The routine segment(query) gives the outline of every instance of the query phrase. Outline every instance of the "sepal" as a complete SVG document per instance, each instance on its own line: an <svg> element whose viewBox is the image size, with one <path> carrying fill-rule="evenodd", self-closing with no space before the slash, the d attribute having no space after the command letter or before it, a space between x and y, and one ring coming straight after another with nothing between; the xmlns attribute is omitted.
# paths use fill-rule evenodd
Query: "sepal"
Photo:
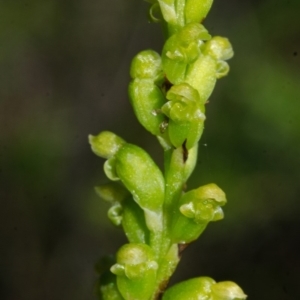
<svg viewBox="0 0 300 300"><path fill-rule="evenodd" d="M246 296L243 291L236 283L229 281L225 281L223 282L219 282L211 286L211 292L212 300L243 300L247 298L247 294Z"/></svg>
<svg viewBox="0 0 300 300"><path fill-rule="evenodd" d="M205 18L209 11L211 7L213 0L186 0L185 11L185 20L187 24L190 23L194 22L199 23Z"/></svg>
<svg viewBox="0 0 300 300"><path fill-rule="evenodd" d="M96 155L101 157L104 158L109 158L116 154L117 152L122 146L125 142L124 140L115 134L109 131L104 131L102 132L96 136L90 135L88 136L89 142L91 145L92 150Z"/></svg>
<svg viewBox="0 0 300 300"><path fill-rule="evenodd" d="M148 245L142 244L135 244L131 243L125 245L120 248L117 254L117 263L111 267L111 272L117 275L117 283L119 290L123 297L127 300L137 299L142 300L149 300L150 296L152 295L156 277L156 273L158 266L157 262L154 259L154 254L152 249Z"/></svg>

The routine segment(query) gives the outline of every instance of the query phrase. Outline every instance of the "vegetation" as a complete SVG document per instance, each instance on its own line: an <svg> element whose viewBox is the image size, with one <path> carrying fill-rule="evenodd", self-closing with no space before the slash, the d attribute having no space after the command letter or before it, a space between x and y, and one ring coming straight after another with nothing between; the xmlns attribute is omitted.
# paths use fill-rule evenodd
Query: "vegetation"
<svg viewBox="0 0 300 300"><path fill-rule="evenodd" d="M180 299L241 300L247 297L238 285L230 281L218 282L208 277L199 277L185 281L165 290L171 276L175 270L185 248L202 234L209 222L221 220L223 216L222 206L226 204L226 194L213 182L188 191L185 184L196 166L198 155L198 144L204 128L205 114L205 106L215 86L216 80L228 74L229 67L226 61L234 55L229 39L218 36L212 37L201 23L206 16L212 4L212 0L153 0L151 4L150 15L153 20L161 20L166 39L161 56L153 50L146 50L137 54L132 61L130 73L132 79L129 86L129 96L136 116L142 126L157 138L164 151L164 175L145 150L124 140L112 132L104 131L96 136L89 135L89 139L93 152L100 157L107 159L104 165L105 174L112 182L95 188L100 197L112 204L107 216L116 225L122 225L129 243L122 246L110 264L108 260L99 265L100 278L99 282L100 298L104 300L146 300L153 299L175 300Z"/></svg>

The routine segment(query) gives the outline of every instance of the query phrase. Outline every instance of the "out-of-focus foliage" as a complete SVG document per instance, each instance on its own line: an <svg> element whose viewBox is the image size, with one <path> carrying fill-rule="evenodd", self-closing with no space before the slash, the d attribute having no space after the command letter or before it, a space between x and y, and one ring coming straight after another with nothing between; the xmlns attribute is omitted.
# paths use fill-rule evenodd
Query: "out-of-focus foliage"
<svg viewBox="0 0 300 300"><path fill-rule="evenodd" d="M0 241L0 298L5 300L18 299L95 299L92 289L96 277L93 273L94 262L105 253L114 252L124 241L123 237L111 239L111 230L117 230L108 223L104 205L93 192L93 186L98 185L96 178L102 176L102 163L91 154L86 139L88 134L109 128L129 141L148 149L156 160L158 148L156 140L145 132L135 119L126 95L129 79L129 64L136 52L149 48L161 49L162 38L156 24L148 24L145 17L148 6L140 0L124 1L112 0L108 1L57 1L0 1ZM229 1L215 0L205 25L212 34L217 33L229 37L235 51L229 77L220 81L206 108L207 119L203 136L200 143L199 164L189 184L191 188L214 181L227 193L228 204L225 209L225 219L212 225L199 241L186 250L175 280L187 277L210 275L218 281L232 279L240 284L251 299L299 299L299 233L300 117L300 27L299 18L300 4L299 0Z"/></svg>

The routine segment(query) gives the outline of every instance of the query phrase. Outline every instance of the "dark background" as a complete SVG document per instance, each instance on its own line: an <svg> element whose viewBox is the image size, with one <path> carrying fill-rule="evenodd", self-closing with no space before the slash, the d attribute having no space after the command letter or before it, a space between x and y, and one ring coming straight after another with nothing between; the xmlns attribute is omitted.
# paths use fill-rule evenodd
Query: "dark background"
<svg viewBox="0 0 300 300"><path fill-rule="evenodd" d="M102 168L103 161L91 153L86 136L105 130L114 131L130 142L145 147L161 165L162 151L154 138L137 123L127 98L128 72L131 58L139 51L148 48L160 51L163 41L160 26L147 23L147 4L140 0L20 0L8 1L0 0L0 236L0 298L4 300L46 299L95 300L93 286L95 281L94 264L104 254L115 252L125 241L122 231L113 227L106 218L108 206L95 195L92 187L105 181ZM173 282L196 276L210 276L217 280L232 280L237 282L252 299L295 300L300 298L300 224L299 187L300 150L300 1L274 0L216 0L204 24L213 35L222 35L230 38L236 54L230 62L231 70L229 76L219 81L207 107L206 131L200 142L198 167L189 182L189 189L214 181L226 192L228 200L223 221L211 224L199 240L186 250Z"/></svg>

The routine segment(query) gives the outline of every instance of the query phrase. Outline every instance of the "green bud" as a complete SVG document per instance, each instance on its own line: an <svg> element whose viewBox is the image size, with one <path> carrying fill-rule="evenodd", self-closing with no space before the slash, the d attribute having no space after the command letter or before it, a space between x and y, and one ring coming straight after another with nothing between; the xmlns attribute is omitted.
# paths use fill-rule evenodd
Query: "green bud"
<svg viewBox="0 0 300 300"><path fill-rule="evenodd" d="M189 243L197 239L204 230L210 221L217 221L223 218L224 215L221 206L225 205L226 201L225 193L216 185L212 183L186 193L182 196L179 202L179 212L177 212L172 230L172 241L178 243Z"/></svg>
<svg viewBox="0 0 300 300"><path fill-rule="evenodd" d="M216 78L217 61L210 56L201 54L195 62L188 67L184 81L189 84L198 91L200 98L206 101L210 96L214 88L216 82L217 76Z"/></svg>
<svg viewBox="0 0 300 300"><path fill-rule="evenodd" d="M133 79L129 86L129 97L135 113L139 121L145 129L156 135L162 135L160 128L160 126L164 120L164 115L160 111L161 106L165 103L165 99L160 87L159 89L160 82L163 78L161 59L157 52L150 50L146 50L139 53L132 61L130 74Z"/></svg>
<svg viewBox="0 0 300 300"><path fill-rule="evenodd" d="M119 150L116 156L115 167L116 173L126 187L132 194L134 199L140 207L147 210L156 211L160 210L164 200L164 178L160 170L149 155L141 148L127 143Z"/></svg>
<svg viewBox="0 0 300 300"><path fill-rule="evenodd" d="M107 131L102 132L96 136L89 135L89 142L91 145L92 150L96 155L101 157L104 158L109 158L114 155L116 154L116 153L125 142L124 140L115 134L111 132Z"/></svg>
<svg viewBox="0 0 300 300"><path fill-rule="evenodd" d="M139 53L133 58L130 69L130 74L133 79L139 78L140 79L150 79L157 80L158 78L162 76L162 72L161 61L160 55L156 52L152 50L144 50Z"/></svg>
<svg viewBox="0 0 300 300"><path fill-rule="evenodd" d="M187 24L192 22L199 23L205 18L209 11L212 5L213 1L214 0L186 0L185 11L185 20Z"/></svg>
<svg viewBox="0 0 300 300"><path fill-rule="evenodd" d="M214 300L243 300L247 298L247 294L246 296L243 291L236 283L229 281L223 281L225 282L220 282L213 285L212 284L211 291L211 299Z"/></svg>
<svg viewBox="0 0 300 300"><path fill-rule="evenodd" d="M190 23L184 27L177 33L171 36L166 42L163 48L162 55L162 66L168 80L173 84L178 84L184 81L184 80L188 65L196 61L200 54L200 47L204 40L210 39L210 36L204 26L200 24L196 23Z"/></svg>
<svg viewBox="0 0 300 300"><path fill-rule="evenodd" d="M123 212L122 225L127 238L130 243L148 243L149 239L149 231L146 225L143 211L133 200L130 196L123 203Z"/></svg>
<svg viewBox="0 0 300 300"><path fill-rule="evenodd" d="M162 92L152 79L136 79L130 82L129 89L129 94L130 100L137 118L143 127L154 135L163 135L160 129L160 125L165 121L165 117L160 111L161 106L165 104L165 98Z"/></svg>
<svg viewBox="0 0 300 300"><path fill-rule="evenodd" d="M227 75L229 71L229 67L228 63L224 61L229 59L232 58L233 54L233 50L231 45L228 39L223 37L215 36L217 37L214 37L206 43L203 49L203 53L208 55L215 59L217 61L216 68L216 78L218 79L223 77Z"/></svg>
<svg viewBox="0 0 300 300"><path fill-rule="evenodd" d="M204 113L204 105L201 103L198 92L187 83L183 83L181 84L172 86L167 95L168 102L162 107L162 111L168 116L169 120L168 133L171 142L176 148L182 146L185 141L185 145L188 150L194 146L199 140L203 132L205 116Z"/></svg>
<svg viewBox="0 0 300 300"><path fill-rule="evenodd" d="M208 277L198 277L181 282L177 284L166 290L163 296L162 300L184 300L182 299L191 300L211 300L210 296L211 288L215 281Z"/></svg>
<svg viewBox="0 0 300 300"><path fill-rule="evenodd" d="M189 67L186 74L185 81L198 90L201 99L207 100L210 96L214 88L217 79L223 77L229 72L229 68L228 64L223 61L233 57L233 51L228 39L220 37L214 37L204 44L201 48L203 54L191 65Z"/></svg>
<svg viewBox="0 0 300 300"><path fill-rule="evenodd" d="M120 292L125 300L131 300L135 299L144 300L149 300L149 299L153 292L156 278L156 273L158 266L157 262L154 259L154 254L152 249L148 245L142 244L132 244L126 244L120 248L117 254L117 263L111 267L111 272L117 275L117 284Z"/></svg>
<svg viewBox="0 0 300 300"><path fill-rule="evenodd" d="M232 46L227 38L222 37L218 36L214 36L213 38L206 42L203 51L203 53L209 55L213 58L217 60L227 60L233 57L233 51Z"/></svg>

